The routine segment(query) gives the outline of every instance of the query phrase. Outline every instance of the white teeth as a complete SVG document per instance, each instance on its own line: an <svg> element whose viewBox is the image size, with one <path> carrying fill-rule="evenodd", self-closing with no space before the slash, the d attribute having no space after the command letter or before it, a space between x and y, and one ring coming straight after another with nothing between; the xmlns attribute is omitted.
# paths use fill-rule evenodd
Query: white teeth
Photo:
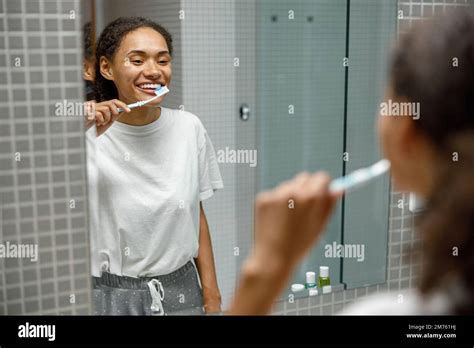
<svg viewBox="0 0 474 348"><path fill-rule="evenodd" d="M142 84L138 86L141 88L146 89L155 89L157 88L159 84Z"/></svg>

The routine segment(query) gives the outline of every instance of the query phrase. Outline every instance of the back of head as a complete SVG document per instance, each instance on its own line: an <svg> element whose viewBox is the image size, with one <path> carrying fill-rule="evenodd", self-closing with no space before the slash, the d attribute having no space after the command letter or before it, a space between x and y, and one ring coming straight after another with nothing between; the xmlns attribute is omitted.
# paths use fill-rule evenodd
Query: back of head
<svg viewBox="0 0 474 348"><path fill-rule="evenodd" d="M446 284L461 284L468 293L461 303L455 303L454 312L474 314L474 10L470 7L465 7L421 24L401 38L393 53L391 69L391 85L396 95L406 97L411 101L420 103L421 117L415 121L415 127L429 139L437 155L437 172L433 174L437 183L435 190L428 199L428 207L422 219L421 229L423 234L423 267L421 281L421 291L426 294L439 290Z"/></svg>

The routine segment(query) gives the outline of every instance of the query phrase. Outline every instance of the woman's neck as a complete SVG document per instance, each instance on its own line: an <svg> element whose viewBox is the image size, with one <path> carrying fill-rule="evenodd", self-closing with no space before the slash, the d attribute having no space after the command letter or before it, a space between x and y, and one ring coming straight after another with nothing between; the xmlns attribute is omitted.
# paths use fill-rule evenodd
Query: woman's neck
<svg viewBox="0 0 474 348"><path fill-rule="evenodd" d="M157 120L161 115L161 107L148 107L144 106L134 109L132 109L130 113L123 113L117 121L126 124L134 126L142 126L147 125Z"/></svg>

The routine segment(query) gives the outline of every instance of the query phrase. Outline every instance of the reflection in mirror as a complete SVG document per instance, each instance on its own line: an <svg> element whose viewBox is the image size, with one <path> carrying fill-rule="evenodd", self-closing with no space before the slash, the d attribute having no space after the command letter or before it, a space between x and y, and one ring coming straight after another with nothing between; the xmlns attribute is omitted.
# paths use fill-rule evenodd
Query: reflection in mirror
<svg viewBox="0 0 474 348"><path fill-rule="evenodd" d="M394 33L395 6L384 0L377 5L364 0L351 8L348 1L254 1L147 1L105 0L91 3L88 9L91 13L89 39L91 50L85 50L84 69L90 112L86 123L94 314L161 315L217 313L228 306L234 292L238 273L253 244L253 204L256 193L270 188L302 171L327 170L334 178L348 173L356 166L368 166L378 159L373 127L358 127L357 124L373 123L385 67L379 63ZM387 235L388 211L388 178L382 178L375 185L375 189L360 199L364 202L372 201L378 211L373 219L364 211L357 211L351 200L338 205L323 238L301 265L288 285L283 301L344 289L347 279L355 279L352 286L364 286L384 282ZM370 241L365 239L375 228L382 237L372 247L382 251L373 256L369 253L354 266L341 255L328 253L328 247L335 251L347 241L366 246ZM353 27L359 31L384 33L362 44L351 37ZM387 22L368 21L367 27L356 27L364 21L364 12L387 17ZM291 283L309 283L302 291L291 292ZM348 74L348 63L354 64L355 75ZM166 86L168 93L156 95ZM360 221L366 222L361 233ZM348 221L355 221L353 231Z"/></svg>
<svg viewBox="0 0 474 348"><path fill-rule="evenodd" d="M198 314L220 312L221 297L217 284L211 239L202 202L213 196L214 191L223 187L221 176L212 142L201 121L191 112L161 106L166 94L160 92L171 90L173 46L171 34L155 21L141 17L121 17L108 23L97 40L94 83L95 97L93 104L95 125L86 132L89 148L90 172L89 181L95 196L90 202L93 291L93 302L96 314L151 315Z"/></svg>

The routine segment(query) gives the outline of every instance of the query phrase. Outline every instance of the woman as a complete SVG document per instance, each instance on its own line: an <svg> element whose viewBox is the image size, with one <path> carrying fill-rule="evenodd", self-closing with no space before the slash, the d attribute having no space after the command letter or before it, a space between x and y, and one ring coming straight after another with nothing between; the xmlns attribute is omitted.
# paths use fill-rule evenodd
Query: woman
<svg viewBox="0 0 474 348"><path fill-rule="evenodd" d="M169 86L172 74L172 37L162 26L144 18L118 18L109 24L101 34L96 47L95 112L93 116L96 126L88 130L90 170L92 231L91 238L95 313L100 314L141 315L190 314L212 313L220 311L221 298L217 283L210 234L201 201L211 197L215 190L223 187L212 143L199 119L191 113L159 107L164 95L143 107L130 110L126 105L153 97L156 85ZM199 274L195 271L194 260ZM125 112L119 113L121 107Z"/></svg>
<svg viewBox="0 0 474 348"><path fill-rule="evenodd" d="M422 116L417 120L411 114L404 117L379 116L379 132L383 153L390 162L394 181L399 190L415 192L427 199L428 204L421 226L424 262L421 280L418 289L410 293L400 302L397 295L379 295L356 304L345 311L350 314L474 314L474 11L465 9L421 26L404 36L393 52L389 85L385 95L386 101L420 103ZM229 313L234 314L264 314L269 312L273 303L287 282L293 269L316 241L323 230L338 197L328 192L329 177L324 172L313 175L303 174L271 191L260 195L256 203L256 239L254 252L244 265L239 288ZM288 209L287 201L291 198L296 202L294 209Z"/></svg>

